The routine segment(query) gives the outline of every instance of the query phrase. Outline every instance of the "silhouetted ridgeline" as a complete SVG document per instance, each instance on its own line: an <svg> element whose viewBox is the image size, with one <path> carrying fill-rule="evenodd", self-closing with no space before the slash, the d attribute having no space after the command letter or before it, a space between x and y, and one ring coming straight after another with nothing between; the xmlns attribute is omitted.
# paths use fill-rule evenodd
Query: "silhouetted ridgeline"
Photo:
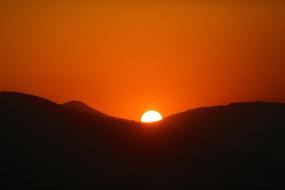
<svg viewBox="0 0 285 190"><path fill-rule="evenodd" d="M109 118L111 117L103 113L96 110L95 110L82 102L78 101L71 101L69 102L68 102L64 104L63 105L68 108L75 111L78 111L94 115L107 118L109 117Z"/></svg>
<svg viewBox="0 0 285 190"><path fill-rule="evenodd" d="M12 92L2 92L0 98L1 170L1 185L8 185L8 189L16 188L21 189L120 189L217 189L284 189L285 150L285 104L257 102L233 104L215 107L197 109L173 115L150 127L131 121L113 118L96 111L82 103L74 102L62 105L57 104L38 97Z"/></svg>

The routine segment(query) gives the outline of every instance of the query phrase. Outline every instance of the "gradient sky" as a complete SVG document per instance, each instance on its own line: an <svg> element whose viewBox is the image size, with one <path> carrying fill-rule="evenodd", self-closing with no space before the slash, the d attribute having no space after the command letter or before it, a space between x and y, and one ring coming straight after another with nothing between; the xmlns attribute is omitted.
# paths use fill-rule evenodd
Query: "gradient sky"
<svg viewBox="0 0 285 190"><path fill-rule="evenodd" d="M59 1L40 1L32 3L16 1L0 2L0 90L10 90L24 92L45 97L55 102L62 103L73 99L83 101L98 110L114 116L138 120L143 112L149 109L158 109L164 116L196 107L230 103L230 102L262 100L284 102L285 98L285 4L280 1L256 1L237 3L226 3L222 1L211 2L206 0L201 2L176 2L172 1L151 3L142 1L139 3L123 1L115 3L111 1L107 2Z"/></svg>

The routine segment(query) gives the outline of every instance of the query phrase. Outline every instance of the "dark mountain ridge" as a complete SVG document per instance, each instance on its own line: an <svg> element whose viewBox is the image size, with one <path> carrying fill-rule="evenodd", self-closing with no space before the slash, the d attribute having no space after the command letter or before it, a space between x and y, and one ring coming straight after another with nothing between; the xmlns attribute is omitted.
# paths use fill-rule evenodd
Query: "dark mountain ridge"
<svg viewBox="0 0 285 190"><path fill-rule="evenodd" d="M84 103L79 101L76 101L72 100L74 101L67 102L62 105L68 108L76 111L80 111L86 113L99 116L102 117L103 117L107 118L111 116L108 116L108 115L98 111L92 108Z"/></svg>
<svg viewBox="0 0 285 190"><path fill-rule="evenodd" d="M283 147L285 143L285 104L257 102L230 104L231 105L196 109L173 115L160 122L152 124L142 124L132 121L117 119L76 110L65 105L60 105L39 97L12 92L1 92L0 96L1 172L1 184L14 188L45 189L112 189L116 188L129 189L265 189L284 188L285 151Z"/></svg>

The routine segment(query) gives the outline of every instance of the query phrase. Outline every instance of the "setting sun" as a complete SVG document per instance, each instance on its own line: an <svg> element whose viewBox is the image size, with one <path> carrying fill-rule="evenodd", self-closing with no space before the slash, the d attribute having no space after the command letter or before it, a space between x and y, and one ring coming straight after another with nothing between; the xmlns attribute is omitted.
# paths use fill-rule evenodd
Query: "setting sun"
<svg viewBox="0 0 285 190"><path fill-rule="evenodd" d="M154 110L151 110L146 112L142 115L141 120L141 122L146 123L156 122L161 120L163 119L162 115L158 112Z"/></svg>

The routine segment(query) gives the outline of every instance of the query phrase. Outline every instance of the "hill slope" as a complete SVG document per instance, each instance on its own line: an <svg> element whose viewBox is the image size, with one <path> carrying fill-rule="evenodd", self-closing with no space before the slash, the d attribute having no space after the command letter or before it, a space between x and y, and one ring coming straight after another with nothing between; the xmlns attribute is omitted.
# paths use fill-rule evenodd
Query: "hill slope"
<svg viewBox="0 0 285 190"><path fill-rule="evenodd" d="M68 108L73 110L82 112L87 113L98 116L105 117L111 117L107 115L94 109L82 102L78 101L69 101L71 102L67 102L62 105Z"/></svg>
<svg viewBox="0 0 285 190"><path fill-rule="evenodd" d="M38 97L17 93L0 93L0 114L1 156L0 160L1 174L1 182L12 188L47 189L112 189L117 188L130 189L265 189L284 188L283 173L285 166L285 152L283 147L285 143L285 105L281 104L257 102L233 104L226 106L211 107L192 110L169 117L158 123L146 126L130 121L98 116L80 111L73 110Z"/></svg>

